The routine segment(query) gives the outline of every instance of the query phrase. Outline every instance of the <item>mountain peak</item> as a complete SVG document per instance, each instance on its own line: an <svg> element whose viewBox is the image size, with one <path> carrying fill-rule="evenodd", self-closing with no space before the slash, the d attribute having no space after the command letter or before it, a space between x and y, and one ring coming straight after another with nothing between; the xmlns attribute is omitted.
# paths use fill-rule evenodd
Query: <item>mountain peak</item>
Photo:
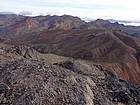
<svg viewBox="0 0 140 105"><path fill-rule="evenodd" d="M99 26L106 25L106 24L110 24L111 22L107 20L102 19L98 19L94 21L95 24Z"/></svg>

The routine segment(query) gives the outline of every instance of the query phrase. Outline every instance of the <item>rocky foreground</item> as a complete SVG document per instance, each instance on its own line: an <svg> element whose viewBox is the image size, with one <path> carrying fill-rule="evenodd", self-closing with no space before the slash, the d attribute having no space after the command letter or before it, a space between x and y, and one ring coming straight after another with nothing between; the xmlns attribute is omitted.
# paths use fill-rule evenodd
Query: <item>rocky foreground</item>
<svg viewBox="0 0 140 105"><path fill-rule="evenodd" d="M140 105L140 87L139 87L128 82L120 79L115 76L111 71L106 69L99 64L89 61L82 60L78 59L59 57L56 55L51 55L51 57L45 56L42 54L29 47L22 47L23 49L19 51L18 47L9 47L6 45L2 45L0 52L1 61L0 70L0 105ZM50 60L55 58L55 60Z"/></svg>

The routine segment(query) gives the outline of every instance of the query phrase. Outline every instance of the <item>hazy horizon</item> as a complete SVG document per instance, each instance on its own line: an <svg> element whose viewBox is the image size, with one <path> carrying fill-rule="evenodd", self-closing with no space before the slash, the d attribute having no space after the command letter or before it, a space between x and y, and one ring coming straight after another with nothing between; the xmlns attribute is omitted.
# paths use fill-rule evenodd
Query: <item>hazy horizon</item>
<svg viewBox="0 0 140 105"><path fill-rule="evenodd" d="M140 10L139 3L140 1L136 0L131 1L125 0L116 0L118 1L110 0L91 0L67 0L50 0L52 1L46 0L6 0L0 0L1 4L0 5L0 12L6 12L4 11L12 12L18 14L31 16L44 15L62 15L66 14L68 15L77 16L85 20L87 19L92 20L100 18L103 19L107 19L122 20L131 21L134 23L139 24L140 20L140 16L139 11Z"/></svg>

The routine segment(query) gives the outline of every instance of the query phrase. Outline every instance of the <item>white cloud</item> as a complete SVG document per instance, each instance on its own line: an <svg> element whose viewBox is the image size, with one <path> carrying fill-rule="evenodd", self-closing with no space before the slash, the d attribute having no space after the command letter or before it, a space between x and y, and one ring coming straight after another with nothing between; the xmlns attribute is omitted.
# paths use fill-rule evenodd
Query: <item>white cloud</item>
<svg viewBox="0 0 140 105"><path fill-rule="evenodd" d="M28 11L22 11L18 14L21 15L28 16L32 15L32 12Z"/></svg>
<svg viewBox="0 0 140 105"><path fill-rule="evenodd" d="M41 14L45 14L44 15L48 13L53 14L61 15L65 14L78 16L81 17L87 17L95 19L98 18L106 18L124 20L139 20L140 18L140 13L139 15L140 8L139 3L140 5L140 1L138 0L129 0L131 1L125 0L0 0L0 11L12 11L17 13L17 14L21 12L22 11L31 11L33 15Z"/></svg>

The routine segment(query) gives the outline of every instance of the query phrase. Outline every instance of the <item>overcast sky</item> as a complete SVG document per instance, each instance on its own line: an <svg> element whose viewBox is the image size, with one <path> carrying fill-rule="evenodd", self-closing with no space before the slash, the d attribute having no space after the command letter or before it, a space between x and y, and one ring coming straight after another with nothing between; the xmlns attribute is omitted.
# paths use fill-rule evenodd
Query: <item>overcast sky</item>
<svg viewBox="0 0 140 105"><path fill-rule="evenodd" d="M127 20L134 20L139 21L140 19L140 0L0 0L0 12L6 11L10 11L16 13L21 14L36 15L47 15L45 14L55 15L53 14L60 15L66 14L71 15L78 16L85 19L95 19L99 18L108 19Z"/></svg>

